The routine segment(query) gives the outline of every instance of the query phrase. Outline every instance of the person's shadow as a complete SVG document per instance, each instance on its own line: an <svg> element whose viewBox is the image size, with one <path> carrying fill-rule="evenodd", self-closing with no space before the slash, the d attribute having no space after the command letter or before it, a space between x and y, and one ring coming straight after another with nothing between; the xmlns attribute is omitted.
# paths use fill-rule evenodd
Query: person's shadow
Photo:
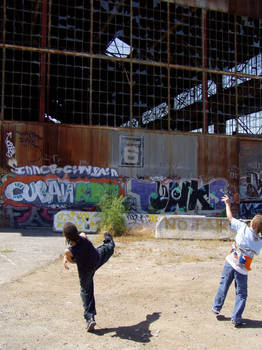
<svg viewBox="0 0 262 350"><path fill-rule="evenodd" d="M96 329L91 333L101 336L108 333L114 332L116 333L111 336L113 337L117 337L142 343L146 343L150 342L150 338L153 336L150 330L149 329L150 324L160 318L160 313L158 312L154 312L154 313L147 315L145 320L138 323L134 325L128 326L123 326L112 328Z"/></svg>

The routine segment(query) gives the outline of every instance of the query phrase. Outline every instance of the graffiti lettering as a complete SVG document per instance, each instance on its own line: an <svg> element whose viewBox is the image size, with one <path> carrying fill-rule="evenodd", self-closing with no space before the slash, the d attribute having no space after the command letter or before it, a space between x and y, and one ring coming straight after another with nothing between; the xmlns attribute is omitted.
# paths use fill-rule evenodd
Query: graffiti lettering
<svg viewBox="0 0 262 350"><path fill-rule="evenodd" d="M200 218L194 218L196 217L188 218L182 218L176 217L169 216L161 218L162 223L161 224L165 229L166 230L176 230L187 231L185 230L194 231L215 231L219 233L220 233L224 230L226 230L229 228L229 224L227 223L226 219Z"/></svg>
<svg viewBox="0 0 262 350"><path fill-rule="evenodd" d="M62 231L64 223L69 222L67 221L74 223L77 227L78 230L82 232L94 232L98 230L98 226L100 221L100 218L98 213L87 212L77 211L60 211L54 215L54 218L53 227L55 231Z"/></svg>
<svg viewBox="0 0 262 350"><path fill-rule="evenodd" d="M11 139L12 135L12 132L8 132L5 140L6 146L7 148L6 157L11 158L13 157L16 151L15 148L14 144L9 140L9 136Z"/></svg>
<svg viewBox="0 0 262 350"><path fill-rule="evenodd" d="M127 191L126 195L131 198L135 197L140 210L146 212L153 210L156 212L173 212L177 210L181 212L196 211L196 210L209 211L220 210L224 208L224 204L220 201L224 194L227 184L224 179L217 179L209 183L204 185L197 180L185 181L181 180L180 182L170 180L151 182L134 179L130 179L127 183Z"/></svg>
<svg viewBox="0 0 262 350"><path fill-rule="evenodd" d="M103 177L108 178L115 178L119 176L116 170L111 168L103 168L88 166L75 166L67 165L63 167L59 167L55 164L50 165L36 166L35 165L31 166L15 167L11 169L15 174L22 176L27 175L27 176L36 175L46 175L53 174L62 177L66 174L70 177L74 178L79 177L92 177L99 178Z"/></svg>
<svg viewBox="0 0 262 350"><path fill-rule="evenodd" d="M18 226L21 227L31 226L50 227L52 226L53 217L55 212L54 210L45 208L27 207L20 207L6 206L4 209L4 215L8 218L9 222L9 226L14 227Z"/></svg>
<svg viewBox="0 0 262 350"><path fill-rule="evenodd" d="M107 184L79 182L73 182L61 181L57 179L47 179L46 181L42 180L34 181L28 184L20 181L13 181L7 184L3 190L4 198L9 201L9 203L14 204L18 202L25 205L31 204L42 207L63 208L68 206L73 207L88 204L97 204L105 193L106 192L118 193L119 189L119 186L115 184Z"/></svg>
<svg viewBox="0 0 262 350"><path fill-rule="evenodd" d="M260 202L258 203L241 203L240 206L240 217L243 219L252 219L255 215L260 214L261 216L262 212L262 203Z"/></svg>
<svg viewBox="0 0 262 350"><path fill-rule="evenodd" d="M42 140L42 137L33 132L27 132L29 131L24 132L20 132L16 131L17 134L21 136L19 136L19 141L24 144L28 144L34 147L35 148L39 148L39 147L36 143L36 141Z"/></svg>
<svg viewBox="0 0 262 350"><path fill-rule="evenodd" d="M138 224L148 224L148 222L149 222L146 214L141 214L131 213L126 215L126 218L129 223Z"/></svg>

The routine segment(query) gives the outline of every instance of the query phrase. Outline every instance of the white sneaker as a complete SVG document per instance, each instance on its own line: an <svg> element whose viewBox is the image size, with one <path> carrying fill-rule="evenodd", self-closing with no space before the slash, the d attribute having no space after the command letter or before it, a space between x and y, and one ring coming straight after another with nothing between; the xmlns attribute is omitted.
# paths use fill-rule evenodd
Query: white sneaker
<svg viewBox="0 0 262 350"><path fill-rule="evenodd" d="M212 311L215 315L219 315L220 313L221 312L217 310L212 307Z"/></svg>

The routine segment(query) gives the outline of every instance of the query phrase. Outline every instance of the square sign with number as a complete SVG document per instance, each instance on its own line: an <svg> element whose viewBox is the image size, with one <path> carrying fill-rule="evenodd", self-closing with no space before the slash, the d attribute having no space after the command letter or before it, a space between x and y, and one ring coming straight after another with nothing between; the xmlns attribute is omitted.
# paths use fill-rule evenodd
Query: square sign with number
<svg viewBox="0 0 262 350"><path fill-rule="evenodd" d="M120 166L125 167L143 167L144 165L144 140L143 136L137 136L135 137L131 136L127 136L121 135L119 144L120 150Z"/></svg>

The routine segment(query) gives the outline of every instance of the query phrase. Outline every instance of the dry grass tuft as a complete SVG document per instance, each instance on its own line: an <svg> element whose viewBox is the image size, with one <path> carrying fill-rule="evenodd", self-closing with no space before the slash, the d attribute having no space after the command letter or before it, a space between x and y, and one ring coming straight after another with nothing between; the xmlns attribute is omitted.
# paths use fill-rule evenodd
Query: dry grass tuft
<svg viewBox="0 0 262 350"><path fill-rule="evenodd" d="M11 249L5 248L0 250L0 254L6 254L15 252Z"/></svg>
<svg viewBox="0 0 262 350"><path fill-rule="evenodd" d="M195 255L179 253L171 249L166 249L168 250L161 251L157 258L156 257L156 262L158 265L162 265L168 263L168 264L179 263L186 263L197 262L201 262L205 261L205 259L199 256Z"/></svg>
<svg viewBox="0 0 262 350"><path fill-rule="evenodd" d="M146 240L150 240L154 238L154 228L139 226L140 227L130 228L131 229L127 230L127 234L118 238L118 240L124 243L126 242L139 241Z"/></svg>

